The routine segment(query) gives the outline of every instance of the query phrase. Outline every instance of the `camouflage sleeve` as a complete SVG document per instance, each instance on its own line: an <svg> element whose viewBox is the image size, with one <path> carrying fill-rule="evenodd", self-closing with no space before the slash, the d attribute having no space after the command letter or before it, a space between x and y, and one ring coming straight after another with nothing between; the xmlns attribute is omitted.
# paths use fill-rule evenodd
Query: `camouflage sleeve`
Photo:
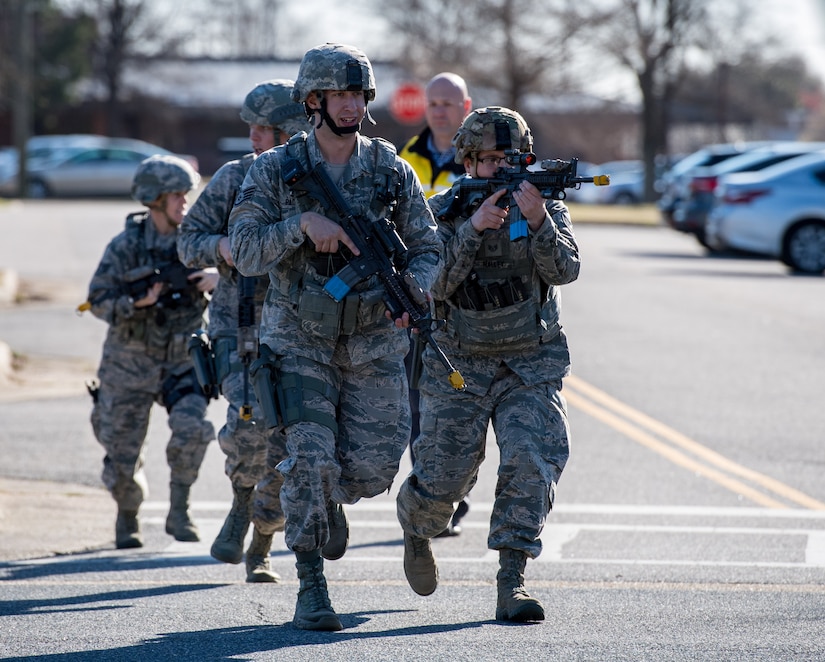
<svg viewBox="0 0 825 662"><path fill-rule="evenodd" d="M551 200L547 202L547 217L537 233L531 234L531 251L538 271L543 281L549 285L562 285L575 281L579 275L580 265L579 249L574 235L569 210L563 202Z"/></svg>
<svg viewBox="0 0 825 662"><path fill-rule="evenodd" d="M243 167L240 161L236 160L224 164L214 175L185 217L180 229L178 240L178 252L180 260L188 267L197 268L217 266L223 261L218 250L219 241L226 235L227 221L237 193L244 176Z"/></svg>
<svg viewBox="0 0 825 662"><path fill-rule="evenodd" d="M399 233L408 248L408 266L423 289L430 290L438 269L441 243L436 232L436 224L420 183L411 166L405 161L398 159L397 167L401 177L401 184L398 202L393 219L397 226L403 230Z"/></svg>
<svg viewBox="0 0 825 662"><path fill-rule="evenodd" d="M91 305L91 313L111 325L116 325L119 321L132 318L143 313L133 307L133 300L124 292L124 274L133 266L129 260L125 235L121 234L109 243L89 285L88 300Z"/></svg>
<svg viewBox="0 0 825 662"><path fill-rule="evenodd" d="M304 243L305 237L300 228L300 210L290 202L291 194L282 181L278 157L285 152L283 148L277 147L258 157L246 175L229 218L229 232L232 256L236 267L241 274L249 276L261 275L273 270L281 261L290 256Z"/></svg>
<svg viewBox="0 0 825 662"><path fill-rule="evenodd" d="M482 235L476 232L471 223L465 222L465 217L460 217L447 221L438 221L438 235L442 244L441 257L441 265L431 292L436 300L447 300L468 276L473 267L474 261L482 240ZM431 197L428 201L431 209L437 210L442 208L449 197L455 193L451 190Z"/></svg>

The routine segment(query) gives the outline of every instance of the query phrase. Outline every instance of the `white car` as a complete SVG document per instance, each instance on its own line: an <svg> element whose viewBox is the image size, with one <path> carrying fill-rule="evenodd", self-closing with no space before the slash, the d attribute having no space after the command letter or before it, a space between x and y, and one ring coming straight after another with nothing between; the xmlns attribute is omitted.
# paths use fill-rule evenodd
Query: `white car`
<svg viewBox="0 0 825 662"><path fill-rule="evenodd" d="M140 162L151 155L172 153L162 147L138 140L82 134L48 135L32 137L27 144L27 161L28 175L27 196L31 198L93 196L130 196L132 178ZM18 178L19 160L17 151L12 149L0 154L0 196L15 196L19 190ZM178 155L185 159L197 170L197 158L187 155Z"/></svg>
<svg viewBox="0 0 825 662"><path fill-rule="evenodd" d="M783 162L760 171L733 173L723 176L717 188L715 200L707 222L705 239L712 250L731 249L778 258L794 270L807 273L822 273L825 269L825 149Z"/></svg>

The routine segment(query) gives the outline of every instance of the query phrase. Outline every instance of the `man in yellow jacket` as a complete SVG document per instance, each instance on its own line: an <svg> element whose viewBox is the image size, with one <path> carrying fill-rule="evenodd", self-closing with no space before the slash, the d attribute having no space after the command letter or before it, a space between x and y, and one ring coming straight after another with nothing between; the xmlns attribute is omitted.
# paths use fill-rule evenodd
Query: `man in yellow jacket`
<svg viewBox="0 0 825 662"><path fill-rule="evenodd" d="M452 139L472 106L466 83L462 77L450 72L444 72L438 74L430 80L425 89L427 106L426 111L427 128L407 142L399 155L410 163L421 181L425 194L428 198L438 192L449 189L455 179L464 174L463 166L456 164L454 158L455 150L452 144Z"/></svg>
<svg viewBox="0 0 825 662"><path fill-rule="evenodd" d="M401 158L409 162L418 176L427 198L449 189L457 178L465 174L464 166L456 163L455 158L456 150L452 143L453 138L471 109L472 103L465 80L455 73L442 72L433 77L425 87L427 126L422 132L408 141L400 153ZM454 517L441 536L455 536L461 533L460 521L469 509L469 502L466 497L457 507ZM413 462L412 443L419 433L418 389L409 388L412 419L410 445ZM411 373L412 350L406 360L408 378Z"/></svg>

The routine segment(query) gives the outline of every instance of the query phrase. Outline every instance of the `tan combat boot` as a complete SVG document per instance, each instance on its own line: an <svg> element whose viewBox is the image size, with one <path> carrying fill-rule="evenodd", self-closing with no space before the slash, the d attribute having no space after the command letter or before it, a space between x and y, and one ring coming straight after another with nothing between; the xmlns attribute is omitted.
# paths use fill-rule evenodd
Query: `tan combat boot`
<svg viewBox="0 0 825 662"><path fill-rule="evenodd" d="M423 596L431 595L436 589L438 584L438 570L431 548L430 539L414 536L404 533L404 571L409 584L416 593Z"/></svg>
<svg viewBox="0 0 825 662"><path fill-rule="evenodd" d="M281 578L279 574L271 570L270 560L269 556L273 534L265 535L259 532L257 528L253 526L253 533L250 545L246 552L247 583L277 583Z"/></svg>

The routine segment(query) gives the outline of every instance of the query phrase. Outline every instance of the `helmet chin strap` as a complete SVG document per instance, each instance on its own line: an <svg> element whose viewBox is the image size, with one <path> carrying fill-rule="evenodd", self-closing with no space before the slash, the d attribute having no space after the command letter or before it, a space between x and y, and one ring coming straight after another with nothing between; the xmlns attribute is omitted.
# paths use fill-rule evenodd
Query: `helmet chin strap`
<svg viewBox="0 0 825 662"><path fill-rule="evenodd" d="M341 136L354 133L360 130L361 126L360 122L356 125L343 128L338 127L333 119L328 115L327 108L326 98L322 98L320 104L320 121L317 126L319 127L326 121L327 125L331 131L340 137Z"/></svg>

